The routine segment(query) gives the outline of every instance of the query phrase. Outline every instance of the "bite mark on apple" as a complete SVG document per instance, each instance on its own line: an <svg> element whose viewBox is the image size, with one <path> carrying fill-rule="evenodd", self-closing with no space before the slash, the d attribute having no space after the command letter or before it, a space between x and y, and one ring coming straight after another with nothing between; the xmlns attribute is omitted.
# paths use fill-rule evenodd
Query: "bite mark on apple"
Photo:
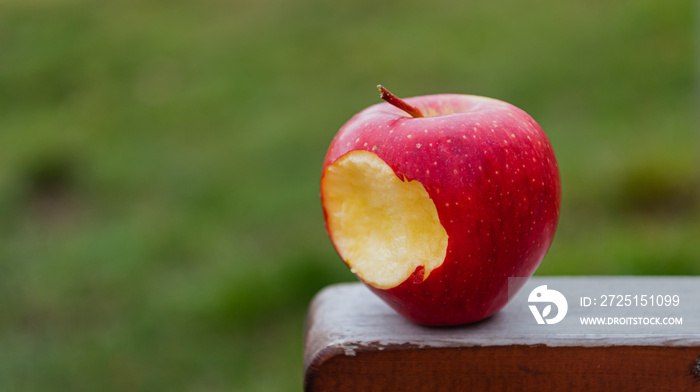
<svg viewBox="0 0 700 392"><path fill-rule="evenodd" d="M428 277L431 271L443 264L447 253L448 236L440 221L435 204L420 181L409 181L403 175L399 176L380 158L373 152L362 150L354 150L342 156L324 170L321 187L323 202L327 218L327 230L341 257L361 280L374 287L384 289L395 287L412 278L412 283L420 283Z"/></svg>

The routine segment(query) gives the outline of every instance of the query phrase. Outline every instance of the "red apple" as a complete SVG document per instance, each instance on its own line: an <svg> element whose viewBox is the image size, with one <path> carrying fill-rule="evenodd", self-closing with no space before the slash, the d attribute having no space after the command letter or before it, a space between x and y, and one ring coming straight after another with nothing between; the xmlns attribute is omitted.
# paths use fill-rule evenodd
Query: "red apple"
<svg viewBox="0 0 700 392"><path fill-rule="evenodd" d="M539 125L521 109L499 100L476 96L448 94L421 96L401 100L379 86L385 103L376 104L355 115L336 133L325 158L321 181L321 196L327 231L339 255L362 282L404 317L417 323L436 326L456 325L478 321L490 316L505 306L509 298L509 277L530 277L545 256L556 230L560 207L560 177L553 149ZM523 285L525 279L513 280ZM520 288L510 286L511 293Z"/></svg>

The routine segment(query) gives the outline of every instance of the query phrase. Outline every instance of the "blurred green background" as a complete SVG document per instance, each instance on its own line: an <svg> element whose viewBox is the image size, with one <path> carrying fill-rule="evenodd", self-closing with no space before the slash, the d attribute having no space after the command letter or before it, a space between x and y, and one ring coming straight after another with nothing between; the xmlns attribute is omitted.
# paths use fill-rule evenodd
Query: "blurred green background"
<svg viewBox="0 0 700 392"><path fill-rule="evenodd" d="M375 85L381 82L399 96L452 92L484 95L508 101L528 111L548 134L559 160L563 184L563 207L555 242L537 273L583 275L700 274L700 194L697 11L692 0L481 2L439 0L427 2L237 0L166 1L0 0L0 295L0 391L293 391L302 389L302 323L311 296L326 284L355 280L334 252L324 230L318 188L322 159L336 130L355 113L379 100Z"/></svg>

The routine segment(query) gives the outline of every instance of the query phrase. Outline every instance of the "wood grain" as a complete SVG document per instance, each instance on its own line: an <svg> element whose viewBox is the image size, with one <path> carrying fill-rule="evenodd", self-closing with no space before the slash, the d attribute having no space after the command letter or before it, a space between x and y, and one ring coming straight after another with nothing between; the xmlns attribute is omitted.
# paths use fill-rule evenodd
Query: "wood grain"
<svg viewBox="0 0 700 392"><path fill-rule="evenodd" d="M670 292L679 293L686 303L682 310L684 329L662 328L650 329L648 334L602 333L581 333L572 327L565 326L553 332L535 323L526 306L514 301L494 317L479 323L459 327L429 328L413 324L399 316L360 284L345 284L330 286L316 296L308 313L305 337L305 391L501 391L551 391L574 390L605 391L618 390L653 391L700 391L700 330L694 327L700 324L700 278L676 277L652 278L598 278L532 278L528 287L544 284L566 288L570 294L595 293L597 288L622 292L642 287L667 287ZM570 306L573 318L577 315L576 306Z"/></svg>

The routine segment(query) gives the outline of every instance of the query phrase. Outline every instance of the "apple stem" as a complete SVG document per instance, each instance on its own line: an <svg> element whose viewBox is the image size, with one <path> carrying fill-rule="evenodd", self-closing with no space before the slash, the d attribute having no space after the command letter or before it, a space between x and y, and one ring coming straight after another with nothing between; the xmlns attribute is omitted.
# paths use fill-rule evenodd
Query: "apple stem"
<svg viewBox="0 0 700 392"><path fill-rule="evenodd" d="M381 93L381 99L411 115L411 116L415 118L424 117L424 116L419 109L409 104L397 97L380 84L377 87Z"/></svg>

